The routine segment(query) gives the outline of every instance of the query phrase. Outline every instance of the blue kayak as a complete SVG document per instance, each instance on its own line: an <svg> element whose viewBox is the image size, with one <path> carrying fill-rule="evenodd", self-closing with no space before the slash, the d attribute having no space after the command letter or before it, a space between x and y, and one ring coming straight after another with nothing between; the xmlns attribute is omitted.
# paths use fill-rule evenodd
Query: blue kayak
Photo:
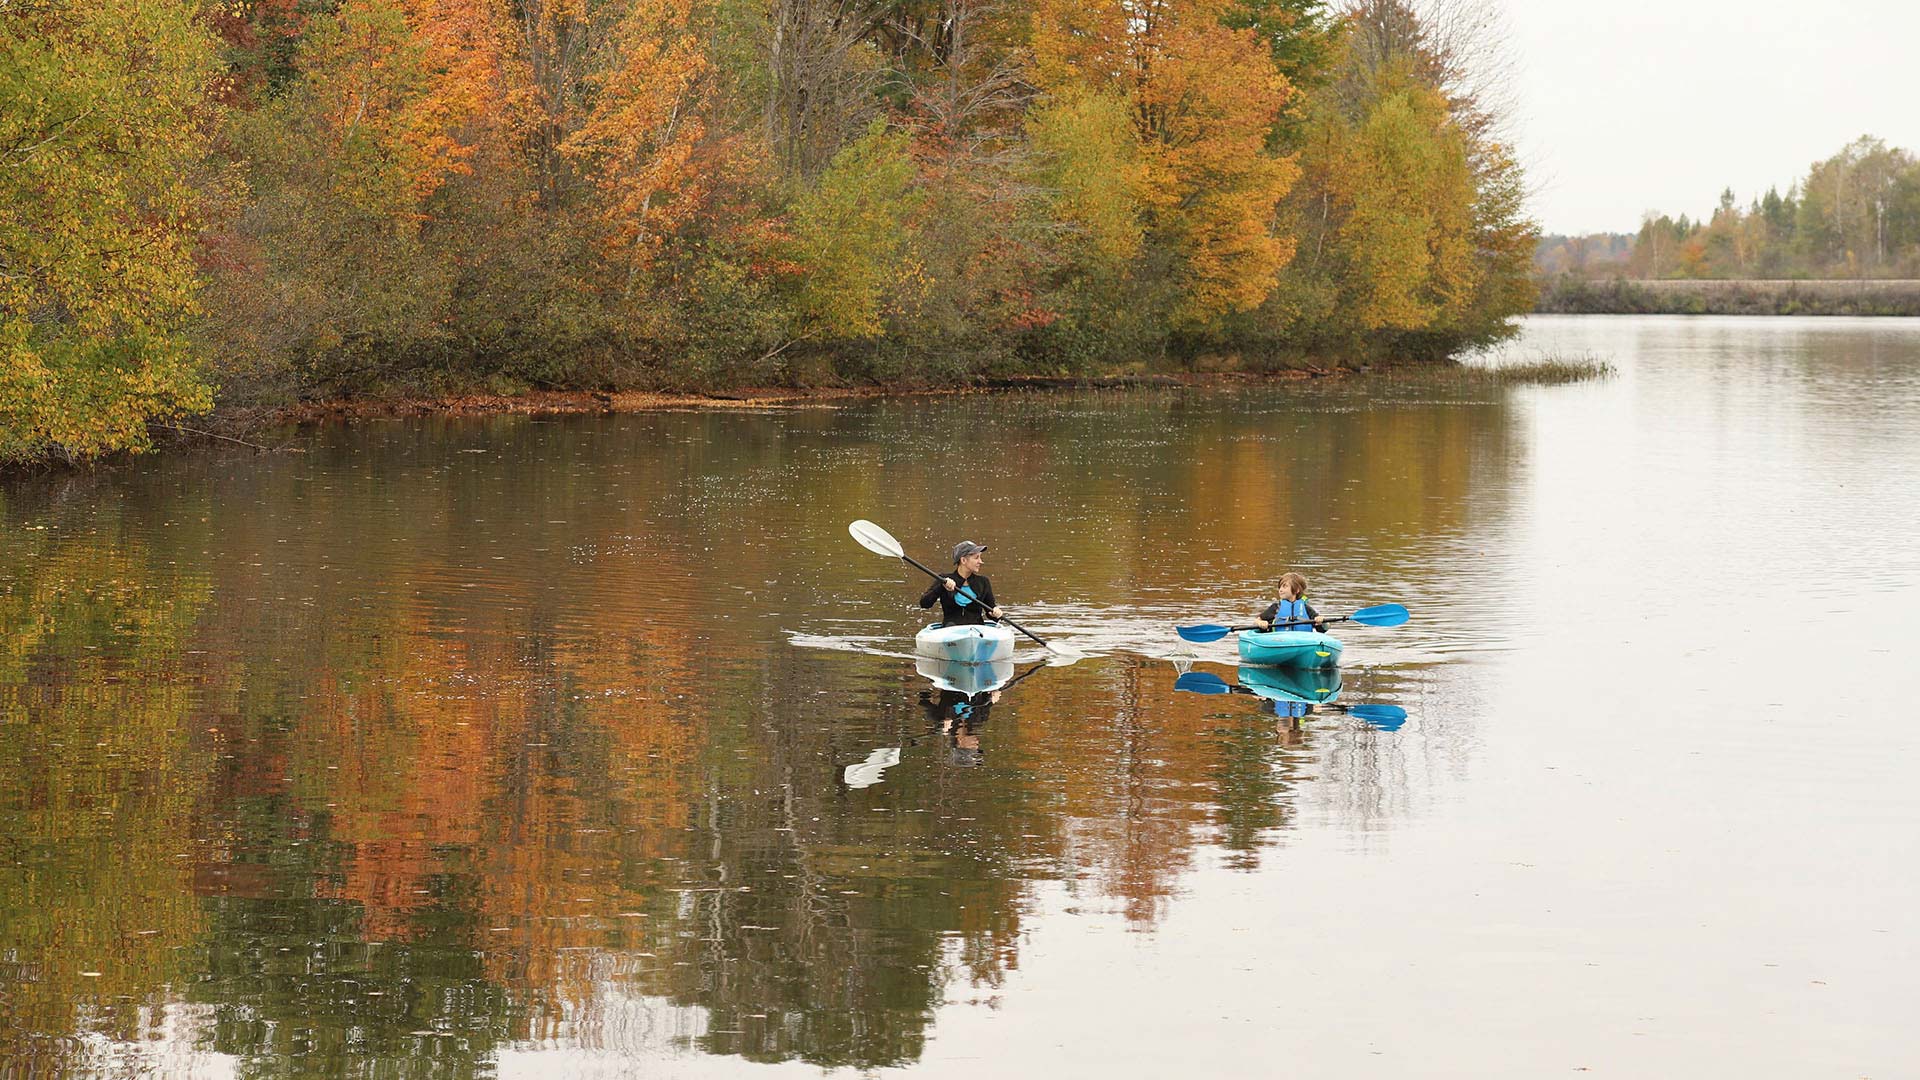
<svg viewBox="0 0 1920 1080"><path fill-rule="evenodd" d="M1339 640L1327 634L1310 631L1242 631L1238 637L1238 652L1244 663L1259 665L1310 668L1337 665L1343 646Z"/></svg>

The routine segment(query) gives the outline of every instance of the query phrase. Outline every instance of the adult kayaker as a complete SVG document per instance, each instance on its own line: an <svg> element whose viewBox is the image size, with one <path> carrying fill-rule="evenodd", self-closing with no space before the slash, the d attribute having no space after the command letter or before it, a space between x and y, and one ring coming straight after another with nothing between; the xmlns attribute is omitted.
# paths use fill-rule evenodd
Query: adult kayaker
<svg viewBox="0 0 1920 1080"><path fill-rule="evenodd" d="M1278 599L1262 611L1256 620L1263 631L1279 630L1288 631L1324 631L1324 625L1315 609L1303 599L1308 583L1302 575L1290 571L1283 574L1277 581Z"/></svg>
<svg viewBox="0 0 1920 1080"><path fill-rule="evenodd" d="M953 549L954 571L939 577L919 600L919 607L930 608L937 602L942 606L942 625L980 625L990 618L998 619L1002 612L995 605L992 587L987 577L981 573L987 546L964 540ZM967 588L976 599L972 602L962 604L957 591L962 587Z"/></svg>

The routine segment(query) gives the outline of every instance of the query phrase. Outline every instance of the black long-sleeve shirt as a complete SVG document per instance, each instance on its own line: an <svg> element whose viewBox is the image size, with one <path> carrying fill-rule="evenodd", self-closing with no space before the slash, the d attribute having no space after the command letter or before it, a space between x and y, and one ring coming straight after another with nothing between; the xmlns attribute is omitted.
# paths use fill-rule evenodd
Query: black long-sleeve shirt
<svg viewBox="0 0 1920 1080"><path fill-rule="evenodd" d="M991 584L985 575L974 574L963 580L956 574L949 573L936 580L919 601L920 608L931 608L936 601L941 605L942 615L941 623L945 625L980 625L986 621L986 612L996 606ZM959 603L956 592L947 591L944 584L949 579L971 591L978 600L963 606Z"/></svg>

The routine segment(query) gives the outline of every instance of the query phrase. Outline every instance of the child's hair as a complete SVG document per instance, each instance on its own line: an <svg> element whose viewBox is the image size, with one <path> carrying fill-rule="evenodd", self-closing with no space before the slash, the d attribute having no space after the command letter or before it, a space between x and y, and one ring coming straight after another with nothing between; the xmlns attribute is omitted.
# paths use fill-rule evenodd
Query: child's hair
<svg viewBox="0 0 1920 1080"><path fill-rule="evenodd" d="M1304 597L1307 587L1307 581L1303 576L1295 572L1287 572L1278 579L1277 584L1279 588L1295 598Z"/></svg>

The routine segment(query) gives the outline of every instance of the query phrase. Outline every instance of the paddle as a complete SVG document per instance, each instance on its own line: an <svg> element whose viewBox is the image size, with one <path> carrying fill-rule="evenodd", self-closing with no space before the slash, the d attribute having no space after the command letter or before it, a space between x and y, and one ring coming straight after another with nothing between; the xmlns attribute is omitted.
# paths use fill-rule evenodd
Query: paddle
<svg viewBox="0 0 1920 1080"><path fill-rule="evenodd" d="M898 559L941 581L943 576L908 556L895 538L885 530L873 523L862 519L849 524L849 532L858 543L875 553ZM997 621L1004 623L1046 648L1049 652L1067 662L1082 659L1083 653L1050 643L1003 615ZM963 605L977 601L978 597L963 585L955 593Z"/></svg>
<svg viewBox="0 0 1920 1080"><path fill-rule="evenodd" d="M1389 627L1406 623L1411 618L1407 608L1398 604L1385 604L1360 609L1348 615L1329 617L1323 617L1320 621L1323 625L1349 621L1368 626ZM1258 625L1222 626L1215 624L1201 624L1175 627L1180 638L1195 642L1211 642L1237 631L1262 629ZM1311 620L1297 619L1280 623L1276 628L1304 624L1311 625Z"/></svg>
<svg viewBox="0 0 1920 1080"><path fill-rule="evenodd" d="M1393 705L1366 704L1356 705L1324 704L1315 707L1342 711L1384 731L1398 730L1408 716L1406 709ZM1178 676L1174 686L1176 690L1207 694L1240 693L1259 697L1253 690L1232 684L1211 673L1190 672Z"/></svg>

